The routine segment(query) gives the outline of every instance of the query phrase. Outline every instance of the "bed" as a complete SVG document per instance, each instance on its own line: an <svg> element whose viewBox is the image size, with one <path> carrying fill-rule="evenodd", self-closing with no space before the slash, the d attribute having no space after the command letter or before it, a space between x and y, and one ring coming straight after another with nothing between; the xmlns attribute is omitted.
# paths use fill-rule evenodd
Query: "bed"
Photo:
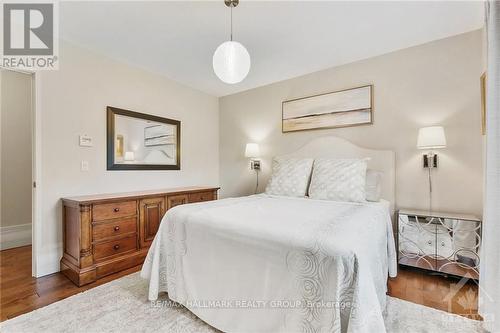
<svg viewBox="0 0 500 333"><path fill-rule="evenodd" d="M149 300L155 300L160 292L168 292L170 299L184 305L200 318L216 328L226 332L385 332L382 313L385 307L387 276L396 276L396 257L392 232L391 213L394 202L394 153L360 148L340 138L324 137L315 140L288 156L301 157L370 158L368 167L384 172L381 201L357 203L297 198L263 194L174 207L166 214L149 252L141 272L142 277L149 280Z"/></svg>

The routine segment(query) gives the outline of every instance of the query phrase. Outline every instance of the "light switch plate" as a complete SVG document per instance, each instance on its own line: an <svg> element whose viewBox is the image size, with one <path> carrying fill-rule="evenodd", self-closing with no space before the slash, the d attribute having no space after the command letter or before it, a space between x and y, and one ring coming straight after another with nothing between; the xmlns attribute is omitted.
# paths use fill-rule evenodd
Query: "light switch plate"
<svg viewBox="0 0 500 333"><path fill-rule="evenodd" d="M82 160L81 163L81 171L89 171L89 162L85 160Z"/></svg>
<svg viewBox="0 0 500 333"><path fill-rule="evenodd" d="M79 145L83 147L92 147L93 145L92 137L91 137L87 135L80 135L79 138Z"/></svg>

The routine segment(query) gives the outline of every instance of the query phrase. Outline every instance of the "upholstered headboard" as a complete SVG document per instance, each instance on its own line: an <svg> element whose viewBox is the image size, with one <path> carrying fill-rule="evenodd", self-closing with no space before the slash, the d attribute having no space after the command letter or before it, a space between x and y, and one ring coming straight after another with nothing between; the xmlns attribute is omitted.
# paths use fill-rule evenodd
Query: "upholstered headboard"
<svg viewBox="0 0 500 333"><path fill-rule="evenodd" d="M325 136L314 139L299 149L283 156L304 158L308 157L313 158L370 158L368 162L368 169L376 170L383 172L382 185L382 192L381 197L391 203L391 209L394 209L395 203L395 152L388 150L378 150L362 148L342 138L330 136Z"/></svg>

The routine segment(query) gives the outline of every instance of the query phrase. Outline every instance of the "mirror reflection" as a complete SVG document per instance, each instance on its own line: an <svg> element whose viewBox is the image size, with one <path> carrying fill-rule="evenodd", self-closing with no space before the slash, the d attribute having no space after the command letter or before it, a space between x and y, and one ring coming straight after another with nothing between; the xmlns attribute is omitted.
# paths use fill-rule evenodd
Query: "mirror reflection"
<svg viewBox="0 0 500 333"><path fill-rule="evenodd" d="M149 118L163 119L164 121L158 121L150 119L139 118L137 115L149 116L128 111L112 108L108 108L108 112L112 111L113 137L113 165L110 169L134 169L133 166L138 166L138 169L145 169L141 166L158 166L154 169L163 169L159 166L178 166L178 127L180 123L169 119L152 116ZM165 121L173 122L174 123L166 123Z"/></svg>

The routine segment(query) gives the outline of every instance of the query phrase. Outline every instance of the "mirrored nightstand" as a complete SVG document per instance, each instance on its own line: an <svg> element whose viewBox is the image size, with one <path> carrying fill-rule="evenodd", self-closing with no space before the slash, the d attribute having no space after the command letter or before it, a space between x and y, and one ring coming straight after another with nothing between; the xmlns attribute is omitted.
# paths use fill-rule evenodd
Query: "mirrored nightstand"
<svg viewBox="0 0 500 333"><path fill-rule="evenodd" d="M411 266L438 272L449 275L479 279L479 254L481 242L481 222L477 217L470 215L420 211L418 210L401 209L398 213L398 263L402 265Z"/></svg>

